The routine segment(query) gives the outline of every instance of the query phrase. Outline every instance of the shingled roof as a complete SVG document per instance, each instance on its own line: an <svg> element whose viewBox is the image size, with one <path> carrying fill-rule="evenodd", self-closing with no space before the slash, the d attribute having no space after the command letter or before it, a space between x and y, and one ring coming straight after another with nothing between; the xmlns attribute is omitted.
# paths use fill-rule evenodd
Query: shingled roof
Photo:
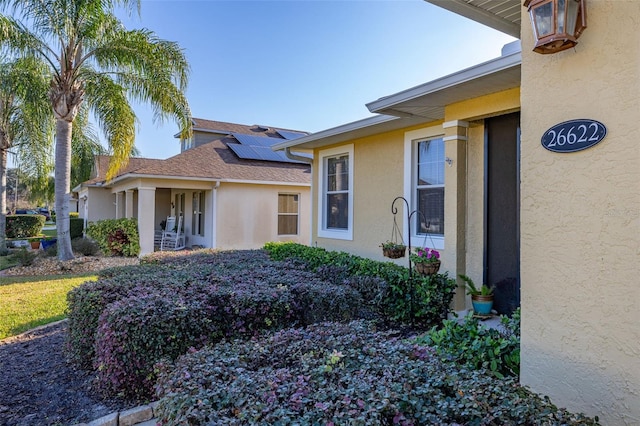
<svg viewBox="0 0 640 426"><path fill-rule="evenodd" d="M213 180L275 182L311 184L310 165L302 164L240 159L226 144L238 142L234 137L213 137L211 142L187 150L167 159L156 159L132 157L126 167L119 171L114 181L128 178L145 176L160 178L180 178ZM252 126L199 119L194 119L194 131L210 131L214 133L228 134L235 133L281 138L277 130L299 131L279 128L269 128L265 126ZM97 156L96 161L96 176L82 185L92 185L104 183L110 156Z"/></svg>
<svg viewBox="0 0 640 426"><path fill-rule="evenodd" d="M276 130L283 130L293 132L299 132L307 136L308 132L290 129L281 128L277 128L261 125L245 125L241 124L207 120L199 118L193 118L193 131L200 131L224 134L236 133L257 136L265 136L277 138L283 138Z"/></svg>

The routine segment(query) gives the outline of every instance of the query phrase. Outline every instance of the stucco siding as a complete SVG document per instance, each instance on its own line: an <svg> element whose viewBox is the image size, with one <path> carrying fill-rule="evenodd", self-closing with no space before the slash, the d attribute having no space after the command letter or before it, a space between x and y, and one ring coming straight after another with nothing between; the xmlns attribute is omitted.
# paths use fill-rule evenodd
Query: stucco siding
<svg viewBox="0 0 640 426"><path fill-rule="evenodd" d="M267 241L292 241L308 245L310 238L310 207L311 203L309 187L280 185L267 185L222 183L217 190L216 205L217 224L216 233L217 242L216 247L220 249L253 249L262 247ZM297 236L288 235L283 237L278 235L278 193L299 194L299 232Z"/></svg>
<svg viewBox="0 0 640 426"><path fill-rule="evenodd" d="M96 222L100 220L111 219L115 217L116 206L114 204L115 198L110 189L88 187L88 216L87 218L88 222Z"/></svg>
<svg viewBox="0 0 640 426"><path fill-rule="evenodd" d="M395 197L403 196L404 152L403 154L404 130L348 141L354 146L353 163L354 174L353 191L353 240L343 240L318 237L319 217L319 185L314 185L313 194L314 205L313 212L313 243L329 250L343 251L378 260L390 260L383 257L379 245L386 240L390 240L393 227L393 216L391 212L391 204ZM322 178L318 176L320 154L323 149L314 151L313 182L321 182ZM398 210L397 223L402 231L406 215L403 204L397 203ZM395 260L400 264L406 264L406 258Z"/></svg>
<svg viewBox="0 0 640 426"><path fill-rule="evenodd" d="M640 424L640 179L640 156L638 123L640 119L640 62L638 37L635 33L640 13L640 1L591 0L588 4L588 25L576 48L551 55L540 55L530 51L533 41L529 25L523 25L522 126L521 266L522 288L522 307L521 380L538 392L549 395L555 404L600 417L603 425ZM590 118L604 123L608 130L606 138L591 149L569 154L552 153L541 146L540 137L550 126L575 118ZM523 8L522 22L529 22Z"/></svg>

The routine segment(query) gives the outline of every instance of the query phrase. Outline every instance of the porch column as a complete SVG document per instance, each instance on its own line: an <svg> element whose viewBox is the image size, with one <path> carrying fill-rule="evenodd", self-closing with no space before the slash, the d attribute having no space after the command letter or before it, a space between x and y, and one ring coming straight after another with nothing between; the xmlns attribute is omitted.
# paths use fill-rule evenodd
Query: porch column
<svg viewBox="0 0 640 426"><path fill-rule="evenodd" d="M116 202L115 211L115 219L119 219L123 217L122 213L123 209L123 192L116 192L115 195L115 204Z"/></svg>
<svg viewBox="0 0 640 426"><path fill-rule="evenodd" d="M444 250L448 256L453 256L453 259L449 258L448 264L455 265L454 275L457 281L458 285L453 302L453 309L457 311L466 309L466 299L464 283L457 275L466 273L466 151L468 122L455 120L443 123L445 148L445 241L454 243L455 251Z"/></svg>
<svg viewBox="0 0 640 426"><path fill-rule="evenodd" d="M138 189L138 229L140 240L140 256L141 256L154 252L154 234L155 212L155 192L156 188L150 187L142 187ZM127 191L127 197L129 192Z"/></svg>
<svg viewBox="0 0 640 426"><path fill-rule="evenodd" d="M133 190L126 190L125 197L125 217L128 218L133 218ZM138 202L140 203L140 199Z"/></svg>

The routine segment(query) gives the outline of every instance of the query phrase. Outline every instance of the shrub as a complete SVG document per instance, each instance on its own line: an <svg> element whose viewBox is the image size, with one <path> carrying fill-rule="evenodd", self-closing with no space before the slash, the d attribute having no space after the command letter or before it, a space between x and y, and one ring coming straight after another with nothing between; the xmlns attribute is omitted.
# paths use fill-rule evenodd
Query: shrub
<svg viewBox="0 0 640 426"><path fill-rule="evenodd" d="M289 242L287 243L267 243L264 248L273 260L293 260L298 262L306 269L320 274L328 279L333 275L336 282L343 282L357 286L361 284L357 281L353 281L353 277L373 277L378 280L377 287L382 293L375 291L362 293L365 304L376 307L378 312L383 314L389 319L401 322L412 322L417 325L428 326L438 325L450 310L450 306L457 284L445 274L438 274L431 276L413 275L410 280L408 269L390 262L382 262L364 258L342 252L328 251L322 248L311 247Z"/></svg>
<svg viewBox="0 0 640 426"><path fill-rule="evenodd" d="M484 326L471 313L461 322L454 320L444 321L440 329L434 328L423 336L417 339L417 343L434 347L439 355L445 360L468 366L473 369L487 369L500 378L507 376L513 376L518 377L520 360L520 308L513 313L511 318L505 317L501 319L502 329L491 329Z"/></svg>
<svg viewBox="0 0 640 426"><path fill-rule="evenodd" d="M370 323L355 322L347 324L327 323L310 326L305 329L290 329L247 341L224 341L213 347L190 353L182 357L173 365L162 363L158 365L159 375L157 394L160 398L157 411L164 424L287 425L392 425L439 425L462 424L485 425L495 424L524 425L537 424L596 425L597 421L559 409L545 397L541 397L521 386L513 378L499 380L481 371L472 371L439 361L432 349L400 340L388 332L376 332Z"/></svg>
<svg viewBox="0 0 640 426"><path fill-rule="evenodd" d="M109 219L92 223L88 226L85 234L97 242L103 252L107 255L128 256L132 257L138 255L140 250L138 228L136 219Z"/></svg>
<svg viewBox="0 0 640 426"><path fill-rule="evenodd" d="M93 256L97 255L100 251L98 244L94 241L88 238L76 238L71 241L72 246L72 250L75 252L80 253L85 256Z"/></svg>
<svg viewBox="0 0 640 426"><path fill-rule="evenodd" d="M134 398L150 397L154 376L153 363L163 358L173 359L192 346L197 347L207 342L213 343L223 337L251 337L265 330L274 330L322 320L351 320L359 316L362 304L360 294L349 286L327 283L312 273L291 267L288 263L270 261L264 251L223 252L213 254L209 251L192 255L183 254L157 258L153 263L137 266L113 268L101 272L99 282L84 284L70 292L68 297L69 309L68 353L72 360L84 368L94 366L98 371L98 388L108 394L121 394Z"/></svg>
<svg viewBox="0 0 640 426"><path fill-rule="evenodd" d="M83 236L84 226L84 219L77 217L70 216L70 237L72 240Z"/></svg>
<svg viewBox="0 0 640 426"><path fill-rule="evenodd" d="M18 250L14 253L14 258L20 266L31 266L34 262L37 256L36 252L28 251L24 246Z"/></svg>
<svg viewBox="0 0 640 426"><path fill-rule="evenodd" d="M94 366L97 372L97 388L107 394L115 394L120 393L128 397L148 397L155 381L153 366L156 361L164 357L173 359L185 353L190 346L200 347L204 342L214 339L220 327L209 318L215 317L201 301L186 301L177 295L165 294L143 294L110 304L100 317L98 331L100 338L96 340L96 355Z"/></svg>
<svg viewBox="0 0 640 426"><path fill-rule="evenodd" d="M48 248L44 249L44 255L47 257L56 257L57 255L57 244L55 243L53 244L46 247Z"/></svg>
<svg viewBox="0 0 640 426"><path fill-rule="evenodd" d="M69 212L69 215L70 219L79 218L79 212Z"/></svg>
<svg viewBox="0 0 640 426"><path fill-rule="evenodd" d="M135 285L133 280L112 281L103 279L95 282L87 282L73 289L67 294L68 312L68 329L65 346L67 357L81 368L91 368L95 354L94 347L98 325L98 318L107 305L127 295Z"/></svg>
<svg viewBox="0 0 640 426"><path fill-rule="evenodd" d="M45 223L45 217L41 215L26 214L22 215L6 215L6 238L21 238L30 237L41 234L43 228Z"/></svg>

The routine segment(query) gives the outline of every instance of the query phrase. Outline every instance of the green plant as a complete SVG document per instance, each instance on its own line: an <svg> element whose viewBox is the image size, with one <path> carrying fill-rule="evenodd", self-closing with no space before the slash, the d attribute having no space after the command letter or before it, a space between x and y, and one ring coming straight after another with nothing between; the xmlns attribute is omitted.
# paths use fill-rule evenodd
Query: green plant
<svg viewBox="0 0 640 426"><path fill-rule="evenodd" d="M28 242L40 242L42 238L43 237L30 237L32 238L28 238Z"/></svg>
<svg viewBox="0 0 640 426"><path fill-rule="evenodd" d="M82 218L70 216L70 236L72 240L83 236L84 226L84 219Z"/></svg>
<svg viewBox="0 0 640 426"><path fill-rule="evenodd" d="M405 244L388 241L384 241L380 246L381 247L384 249L405 249L406 247L406 245Z"/></svg>
<svg viewBox="0 0 640 426"><path fill-rule="evenodd" d="M318 273L327 267L334 271L341 270L336 281L342 281L350 277L363 276L376 277L385 281L384 294L374 302L378 311L388 320L403 322L412 322L417 325L430 326L440 323L450 309L450 304L456 288L456 281L449 278L447 274L438 274L431 276L409 276L408 269L390 262L382 262L363 258L343 252L328 251L322 248L311 247L289 242L269 242L264 247L272 259L300 262L299 266ZM366 298L365 304L369 302Z"/></svg>
<svg viewBox="0 0 640 426"><path fill-rule="evenodd" d="M100 252L100 248L96 242L88 238L76 238L72 240L72 248L74 252L80 253L85 256L95 256Z"/></svg>
<svg viewBox="0 0 640 426"><path fill-rule="evenodd" d="M377 331L371 323L358 321L345 324L324 323L302 328L288 329L247 341L226 341L198 351L190 351L173 365L166 362L158 364L159 379L156 387L160 398L157 412L163 424L286 425L310 426L315 425L547 425L598 425L597 420L556 408L547 397L542 397L521 386L514 377L499 380L483 371L476 371L441 361L431 348L395 338L388 332Z"/></svg>
<svg viewBox="0 0 640 426"><path fill-rule="evenodd" d="M203 252L161 255L152 263L134 267L116 268L100 272L100 281L83 285L69 293L69 318L67 351L71 359L84 368L92 366L97 369L97 386L105 393L144 398L151 396L154 375L153 364L162 358L175 358L191 346L199 347L206 343L214 343L223 337L242 338L254 336L264 331L322 321L349 321L361 315L363 303L361 294L348 284L327 282L292 263L271 261L264 251Z"/></svg>
<svg viewBox="0 0 640 426"><path fill-rule="evenodd" d="M24 246L14 253L14 257L17 261L20 266L31 266L34 262L37 256L37 254L32 251L28 251Z"/></svg>
<svg viewBox="0 0 640 426"><path fill-rule="evenodd" d="M86 231L87 236L96 241L103 252L108 255L129 256L137 256L140 251L139 237L138 233L137 222L135 219L108 219L89 224Z"/></svg>
<svg viewBox="0 0 640 426"><path fill-rule="evenodd" d="M56 257L57 255L57 244L53 244L44 249L44 255L47 257Z"/></svg>
<svg viewBox="0 0 640 426"><path fill-rule="evenodd" d="M477 295L488 296L493 294L494 288L488 286L484 284L478 289L472 279L466 275L460 273L459 276L465 283L466 289L467 294L472 295Z"/></svg>
<svg viewBox="0 0 640 426"><path fill-rule="evenodd" d="M443 360L459 364L475 369L484 369L488 370L498 377L513 376L518 377L520 361L520 308L513 313L511 318L502 316L500 329L488 328L483 325L470 313L461 321L454 319L444 321L440 328L434 327L427 333L415 340L416 343L433 347Z"/></svg>
<svg viewBox="0 0 640 426"><path fill-rule="evenodd" d="M23 238L36 236L41 234L45 221L45 217L41 215L6 215L6 238Z"/></svg>

